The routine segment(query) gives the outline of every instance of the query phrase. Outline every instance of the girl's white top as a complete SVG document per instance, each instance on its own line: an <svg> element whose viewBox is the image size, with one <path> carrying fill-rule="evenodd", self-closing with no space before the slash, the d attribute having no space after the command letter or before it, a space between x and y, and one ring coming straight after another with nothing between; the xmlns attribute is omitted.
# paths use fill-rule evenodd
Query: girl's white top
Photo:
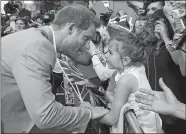
<svg viewBox="0 0 186 134"><path fill-rule="evenodd" d="M113 133L123 133L123 115L125 111L129 108L134 110L137 117L138 122L144 133L161 133L162 131L162 123L161 119L157 113L150 111L145 110L141 110L139 107L140 104L135 101L135 94L139 92L138 90L135 92L130 94L127 103L125 103L121 110L119 119L115 126L112 126L111 131ZM131 74L137 79L138 83L138 89L141 88L152 90L148 81L147 76L146 78L145 68L144 66L134 67L136 66L132 66L130 67L122 73L120 74L119 72L115 77L116 84L120 77L127 74Z"/></svg>

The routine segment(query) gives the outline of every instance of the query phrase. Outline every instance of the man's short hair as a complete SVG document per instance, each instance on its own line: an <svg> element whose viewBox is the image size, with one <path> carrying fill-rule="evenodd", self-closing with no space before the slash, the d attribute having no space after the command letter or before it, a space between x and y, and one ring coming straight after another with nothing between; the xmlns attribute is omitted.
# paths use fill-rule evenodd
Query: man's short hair
<svg viewBox="0 0 186 134"><path fill-rule="evenodd" d="M23 5L22 2L18 1L16 1L15 4L17 4L21 6Z"/></svg>
<svg viewBox="0 0 186 134"><path fill-rule="evenodd" d="M90 8L90 12L91 10L96 16L96 13L94 9Z"/></svg>
<svg viewBox="0 0 186 134"><path fill-rule="evenodd" d="M65 24L69 23L73 23L79 28L82 30L87 30L91 24L93 24L97 27L96 28L100 27L100 21L98 17L91 11L87 8L81 5L74 4L63 7L63 8L57 13L53 22L51 23L54 25L58 27L64 26Z"/></svg>
<svg viewBox="0 0 186 134"><path fill-rule="evenodd" d="M163 7L165 5L165 1L161 0L147 0L149 1L145 1L144 4L145 9L152 3L154 3L159 2Z"/></svg>
<svg viewBox="0 0 186 134"><path fill-rule="evenodd" d="M89 6L89 1L87 0L74 0L73 3L76 4L84 6L88 8Z"/></svg>

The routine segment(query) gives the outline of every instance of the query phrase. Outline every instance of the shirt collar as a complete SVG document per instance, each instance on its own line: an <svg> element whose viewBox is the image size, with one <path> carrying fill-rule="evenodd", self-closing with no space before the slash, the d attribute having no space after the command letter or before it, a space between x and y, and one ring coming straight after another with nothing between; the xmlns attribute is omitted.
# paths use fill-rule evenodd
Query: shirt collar
<svg viewBox="0 0 186 134"><path fill-rule="evenodd" d="M37 29L40 30L44 37L45 36L53 45L53 37L51 29L50 30L49 26L44 26L40 28Z"/></svg>

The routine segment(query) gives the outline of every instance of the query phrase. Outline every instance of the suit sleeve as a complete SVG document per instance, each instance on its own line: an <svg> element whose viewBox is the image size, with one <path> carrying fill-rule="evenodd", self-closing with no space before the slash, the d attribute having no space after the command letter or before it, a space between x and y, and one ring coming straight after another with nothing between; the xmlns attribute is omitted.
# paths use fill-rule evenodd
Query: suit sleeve
<svg viewBox="0 0 186 134"><path fill-rule="evenodd" d="M69 131L84 132L90 119L91 114L89 110L85 108L77 107L68 107L64 106L56 101L55 102L55 97L52 93L51 88L51 84L49 83L50 77L50 73L52 69L50 62L53 60L55 64L55 53L53 49L51 44L37 42L34 44L30 44L24 51L22 55L17 57L12 66L12 73L15 78L21 93L24 103L29 114L33 121L40 129L61 130Z"/></svg>

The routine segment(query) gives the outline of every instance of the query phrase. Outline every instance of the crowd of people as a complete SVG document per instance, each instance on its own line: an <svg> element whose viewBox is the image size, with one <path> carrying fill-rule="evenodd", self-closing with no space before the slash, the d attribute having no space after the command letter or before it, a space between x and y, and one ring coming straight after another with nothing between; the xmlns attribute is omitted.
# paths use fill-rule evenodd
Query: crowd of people
<svg viewBox="0 0 186 134"><path fill-rule="evenodd" d="M2 20L1 33L2 37L2 56L1 62L2 70L1 74L2 84L2 121L4 132L11 132L10 126L13 132L20 132L27 131L29 125L33 123L40 129L62 132L75 132L84 133L90 120L95 120L110 127L110 133L125 133L129 132L123 128L123 113L129 109L133 109L136 115L138 122L144 133L183 133L186 125L185 107L186 99L186 44L185 40L186 36L186 14L186 1L125 1L135 12L136 18L133 22L131 17L126 17L127 13L123 10L113 11L108 13L103 17L98 18L95 11L91 8L72 3L68 4L55 14L47 13L31 17L31 12L23 8L21 2L15 2L18 6L16 12L6 15ZM52 90L50 81L52 73L59 74L63 74L58 59L62 59L65 54L68 64L81 68L81 66L92 68L105 90L104 94L108 102L107 108L92 105L88 102L80 101L80 105L76 107L64 106L55 100L55 94Z"/></svg>
<svg viewBox="0 0 186 134"><path fill-rule="evenodd" d="M42 27L40 26L48 25L53 21L55 13L50 11L45 12L41 12L36 14L33 16L31 12L32 11L26 10L28 9L23 8L23 5L21 1L15 1L10 0L7 4L6 3L4 7L5 13L6 14L1 14L1 36L3 36L16 32L26 29L34 27L35 28Z"/></svg>

